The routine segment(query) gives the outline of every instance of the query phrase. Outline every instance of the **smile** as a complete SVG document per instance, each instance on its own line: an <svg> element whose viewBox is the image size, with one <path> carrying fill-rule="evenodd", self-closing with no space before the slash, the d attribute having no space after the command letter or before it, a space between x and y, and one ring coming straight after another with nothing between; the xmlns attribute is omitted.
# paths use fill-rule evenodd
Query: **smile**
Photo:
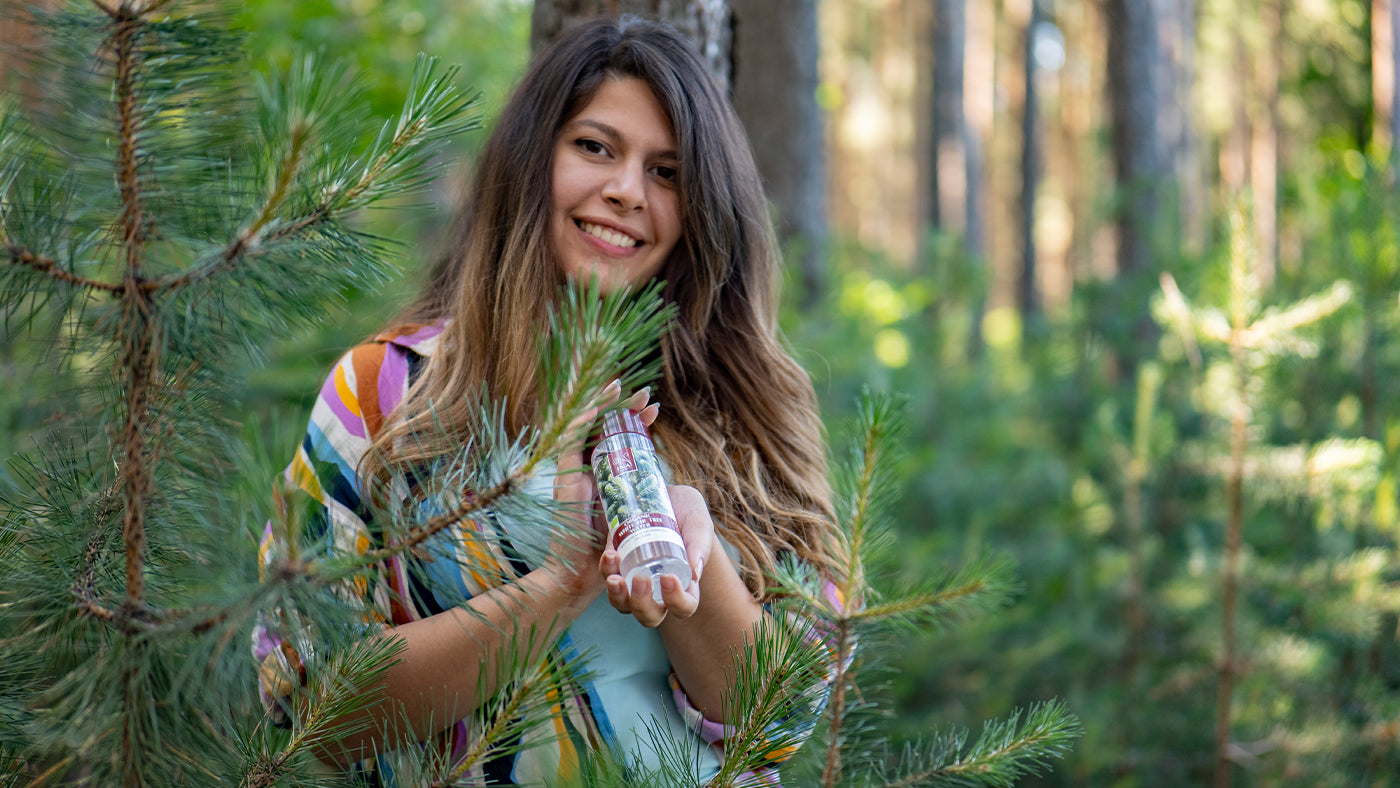
<svg viewBox="0 0 1400 788"><path fill-rule="evenodd" d="M640 241L630 236L593 223L575 219L575 224L583 231L609 244L623 248L631 248L637 246Z"/></svg>

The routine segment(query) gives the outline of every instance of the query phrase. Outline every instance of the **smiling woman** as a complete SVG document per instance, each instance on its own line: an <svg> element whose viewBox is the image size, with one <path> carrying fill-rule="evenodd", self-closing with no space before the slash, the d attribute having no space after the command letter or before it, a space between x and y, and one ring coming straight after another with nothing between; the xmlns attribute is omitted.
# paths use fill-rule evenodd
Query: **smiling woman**
<svg viewBox="0 0 1400 788"><path fill-rule="evenodd" d="M585 280L596 273L605 288L646 283L659 273L681 235L679 200L676 183L677 157L669 119L649 87L640 79L625 77L605 80L589 103L560 130L554 149L551 229L552 241L561 271L568 277Z"/></svg>
<svg viewBox="0 0 1400 788"><path fill-rule="evenodd" d="M624 399L649 427L672 483L668 489L691 568L690 584L661 574L659 602L646 576L624 583L617 554L596 539L601 522L581 513L596 494L591 475L563 472L582 465L578 449L557 456L558 475L527 483L530 492L574 510L577 531L595 536L561 539L503 516L462 521L418 552L389 559L369 582L344 589L371 607L372 638L396 641L403 656L383 674L382 702L357 712L362 729L323 749L322 758L391 780L394 743L433 739L451 759L465 758L471 736L464 721L501 689L494 659L513 648L539 661L552 653L593 654L588 679L553 705L551 721L523 734L524 746L484 763L463 762L464 775L485 784L558 783L572 779L587 750L608 750L625 759L641 784L662 761L653 737L691 754L697 784L719 771L732 730L725 710L734 679L725 669L766 618L767 580L782 557L792 557L831 577L839 563L823 438L810 379L785 350L776 325L778 257L763 193L746 138L727 101L687 42L669 27L626 17L582 24L539 55L495 125L449 245L422 293L386 330L341 358L323 388L285 482L315 500L309 534L361 555L392 540L375 515L384 501L431 518L437 495L471 496L431 471L488 430L474 404L489 390L511 436L529 428L543 396L536 343L562 284L597 276L609 291L662 281L661 293L679 315L660 342L661 373L649 390ZM266 695L277 709L301 672L303 648L288 637L287 618L263 622L255 642ZM776 784L776 769L810 728L811 714L782 724L781 737L734 763L763 763L762 784ZM261 550L265 566L292 549L270 528ZM796 706L825 700L820 687L791 701ZM609 387L597 399L623 401L622 391Z"/></svg>

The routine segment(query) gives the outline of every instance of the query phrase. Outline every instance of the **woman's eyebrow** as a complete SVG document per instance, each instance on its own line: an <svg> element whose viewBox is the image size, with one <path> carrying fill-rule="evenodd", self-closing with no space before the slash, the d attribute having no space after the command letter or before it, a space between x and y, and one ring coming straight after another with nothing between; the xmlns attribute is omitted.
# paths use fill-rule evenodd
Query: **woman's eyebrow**
<svg viewBox="0 0 1400 788"><path fill-rule="evenodd" d="M588 127L613 141L619 140L624 137L617 128L604 122L587 118L582 118L571 122L567 128ZM677 151L670 149L657 152L660 157L673 159L678 158Z"/></svg>
<svg viewBox="0 0 1400 788"><path fill-rule="evenodd" d="M593 129L599 133L610 138L617 139L621 137L620 132L615 127L603 122L585 118L576 120L570 125L576 127L588 127Z"/></svg>

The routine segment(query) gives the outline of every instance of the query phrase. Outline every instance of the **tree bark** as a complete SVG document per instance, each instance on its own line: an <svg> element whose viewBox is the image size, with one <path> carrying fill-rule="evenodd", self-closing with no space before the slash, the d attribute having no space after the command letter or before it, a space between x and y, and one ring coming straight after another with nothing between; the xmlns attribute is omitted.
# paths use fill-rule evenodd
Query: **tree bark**
<svg viewBox="0 0 1400 788"><path fill-rule="evenodd" d="M1019 232L1021 243L1020 268L1018 276L1017 301L1024 326L1039 312L1035 234L1036 192L1039 186L1042 154L1041 128L1035 47L1035 37L1044 13L1042 0L1032 0L1024 35L1024 96L1022 106L1022 121L1021 190L1019 198Z"/></svg>
<svg viewBox="0 0 1400 788"><path fill-rule="evenodd" d="M1278 248L1277 217L1279 126L1278 106L1279 90L1279 49L1283 32L1282 21L1283 7L1275 0L1263 0L1259 10L1267 32L1266 42L1253 57L1254 94L1256 98L1251 115L1250 166L1255 238L1255 245L1258 250L1255 273L1264 289L1270 287L1276 275Z"/></svg>
<svg viewBox="0 0 1400 788"><path fill-rule="evenodd" d="M1118 211L1116 219L1118 238L1118 276L1131 281L1149 277L1160 264L1154 248L1162 204L1161 191L1170 178L1158 116L1162 107L1162 52L1160 33L1162 3L1157 0L1108 0L1105 5L1108 36L1108 83L1112 113L1112 130ZM1140 313L1133 319L1136 345L1122 361L1127 365L1140 354L1136 351L1153 343L1158 332L1145 307L1136 307Z"/></svg>
<svg viewBox="0 0 1400 788"><path fill-rule="evenodd" d="M1165 103L1163 117L1170 122L1168 141L1169 170L1173 173L1176 192L1174 206L1180 221L1180 242L1183 248L1199 255L1207 244L1207 198L1206 179L1201 162L1201 144L1198 137L1194 107L1193 92L1196 82L1196 34L1197 0L1175 0L1163 22L1164 74Z"/></svg>
<svg viewBox="0 0 1400 788"><path fill-rule="evenodd" d="M966 0L936 0L932 36L934 53L932 133L933 154L930 161L929 224L934 228L964 234L967 226L968 172L967 138L968 132L964 105L965 53L967 33Z"/></svg>
<svg viewBox="0 0 1400 788"><path fill-rule="evenodd" d="M627 13L667 22L692 40L723 89L729 91L731 60L731 25L729 3L725 0L535 0L531 23L531 52L535 53L564 30L580 22L600 16L617 16Z"/></svg>
<svg viewBox="0 0 1400 788"><path fill-rule="evenodd" d="M1374 149L1388 156L1393 156L1395 140L1400 138L1400 79L1400 49L1395 45L1400 38L1400 0L1373 0L1371 12L1371 55L1374 119L1372 143Z"/></svg>
<svg viewBox="0 0 1400 788"><path fill-rule="evenodd" d="M779 235L785 246L795 251L802 284L801 305L809 308L818 302L825 288L825 249L827 216L824 117L817 102L819 41L817 0L732 0L735 21L733 82L735 107L748 132L767 193L776 210Z"/></svg>
<svg viewBox="0 0 1400 788"><path fill-rule="evenodd" d="M51 97L46 93L43 79L46 63L37 55L44 45L44 33L34 26L34 13L49 13L57 7L57 0L0 0L0 89L18 97L19 102L30 114L37 114Z"/></svg>
<svg viewBox="0 0 1400 788"><path fill-rule="evenodd" d="M996 6L991 0L974 0L967 10L967 47L965 60L964 107L967 126L966 147L967 164L966 227L964 234L964 249L972 264L990 268L986 226L988 190L985 153L993 133L996 99ZM972 311L968 353L970 357L978 357L983 349L982 321L986 311L987 292L976 300Z"/></svg>

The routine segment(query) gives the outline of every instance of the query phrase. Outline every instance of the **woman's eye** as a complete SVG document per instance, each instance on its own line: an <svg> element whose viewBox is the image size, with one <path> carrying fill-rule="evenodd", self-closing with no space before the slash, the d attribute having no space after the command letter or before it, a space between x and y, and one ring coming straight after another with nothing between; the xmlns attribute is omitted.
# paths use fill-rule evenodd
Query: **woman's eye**
<svg viewBox="0 0 1400 788"><path fill-rule="evenodd" d="M605 153L606 149L603 144L595 140L586 138L578 140L575 144L586 153L598 155Z"/></svg>
<svg viewBox="0 0 1400 788"><path fill-rule="evenodd" d="M659 165L653 168L653 172L660 178L668 182L675 182L677 175L677 171L675 167L664 165Z"/></svg>

